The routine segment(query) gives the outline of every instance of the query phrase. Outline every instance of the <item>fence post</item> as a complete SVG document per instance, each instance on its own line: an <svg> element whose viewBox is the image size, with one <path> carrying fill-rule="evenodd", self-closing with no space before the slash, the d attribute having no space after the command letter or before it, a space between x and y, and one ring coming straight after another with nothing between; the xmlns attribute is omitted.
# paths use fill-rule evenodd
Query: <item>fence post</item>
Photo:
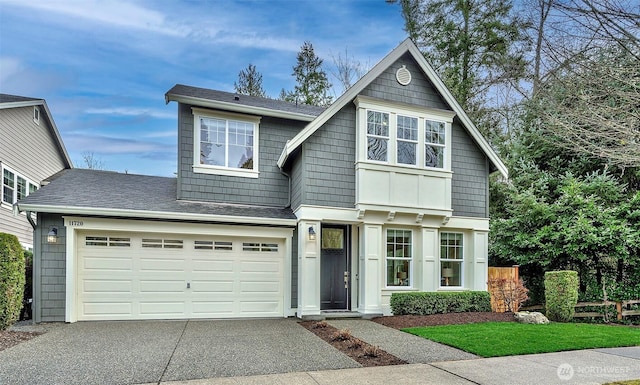
<svg viewBox="0 0 640 385"><path fill-rule="evenodd" d="M617 320L622 320L622 303L618 301L619 302L616 302Z"/></svg>

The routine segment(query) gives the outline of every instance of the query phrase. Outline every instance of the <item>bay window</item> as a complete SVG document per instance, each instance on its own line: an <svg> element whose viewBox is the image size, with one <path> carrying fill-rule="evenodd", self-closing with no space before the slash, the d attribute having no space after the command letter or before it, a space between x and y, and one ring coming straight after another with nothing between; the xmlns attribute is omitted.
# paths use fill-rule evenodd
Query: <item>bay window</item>
<svg viewBox="0 0 640 385"><path fill-rule="evenodd" d="M444 168L445 137L446 138L444 122L427 120L425 122L425 166L427 167Z"/></svg>
<svg viewBox="0 0 640 385"><path fill-rule="evenodd" d="M387 287L410 287L412 278L412 234L411 230L387 229L386 254L386 283Z"/></svg>
<svg viewBox="0 0 640 385"><path fill-rule="evenodd" d="M398 115L397 120L397 126L396 130L397 134L397 163L411 165L416 165L417 158L416 149L418 141L418 119L416 118Z"/></svg>

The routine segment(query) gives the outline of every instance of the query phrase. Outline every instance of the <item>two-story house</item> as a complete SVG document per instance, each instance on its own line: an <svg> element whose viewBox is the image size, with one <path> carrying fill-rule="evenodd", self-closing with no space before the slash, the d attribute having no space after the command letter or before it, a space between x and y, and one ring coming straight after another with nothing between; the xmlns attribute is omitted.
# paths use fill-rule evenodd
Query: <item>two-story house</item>
<svg viewBox="0 0 640 385"><path fill-rule="evenodd" d="M405 40L327 109L176 84L165 96L167 102L177 104L178 140L178 167L176 179L87 170L65 170L51 177L48 185L20 202L20 210L39 213L35 238L41 242L37 252L35 310L35 321L138 319L267 317L321 317L328 312L350 312L371 316L390 313L389 298L394 291L486 290L488 233L488 176L496 170L506 176L508 171L412 42Z"/></svg>
<svg viewBox="0 0 640 385"><path fill-rule="evenodd" d="M14 212L14 203L39 189L43 180L53 174L63 169L71 168L72 164L67 153L45 100L5 94L0 94L0 164L0 175L2 179L2 189L0 197L0 232L12 234L18 237L21 244L27 249L33 249L33 228L31 223L32 217Z"/></svg>

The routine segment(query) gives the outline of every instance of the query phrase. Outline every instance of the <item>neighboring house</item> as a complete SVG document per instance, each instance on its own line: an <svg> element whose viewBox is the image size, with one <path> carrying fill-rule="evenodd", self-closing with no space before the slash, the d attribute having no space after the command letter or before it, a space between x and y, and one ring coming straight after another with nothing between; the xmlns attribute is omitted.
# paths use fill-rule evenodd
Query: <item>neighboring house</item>
<svg viewBox="0 0 640 385"><path fill-rule="evenodd" d="M66 151L45 100L19 96L0 94L0 163L0 174L2 178L2 189L0 199L0 232L8 233L16 235L23 246L28 249L33 249L33 228L28 220L32 218L24 213L14 215L13 204L39 189L44 179L64 169L71 168L72 164Z"/></svg>
<svg viewBox="0 0 640 385"><path fill-rule="evenodd" d="M77 169L65 170L52 177L48 185L19 203L20 209L39 213L35 238L44 240L36 255L35 321L265 317L322 317L326 312L341 311L371 316L391 313L389 302L392 292L486 290L487 272L489 174L497 170L506 176L508 171L411 41L405 40L327 109L180 85L166 92L166 102L178 102L178 171L176 179ZM46 243L48 233L58 235Z"/></svg>

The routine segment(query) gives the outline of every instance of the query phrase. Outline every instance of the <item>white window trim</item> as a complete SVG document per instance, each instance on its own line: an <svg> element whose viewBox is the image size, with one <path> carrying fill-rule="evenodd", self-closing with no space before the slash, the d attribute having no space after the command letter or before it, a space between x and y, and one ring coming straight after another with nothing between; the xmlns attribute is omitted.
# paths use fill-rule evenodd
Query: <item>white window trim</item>
<svg viewBox="0 0 640 385"><path fill-rule="evenodd" d="M366 161L373 163L384 164L389 164L390 154L392 150L391 148L391 144L393 141L391 129L391 119L394 117L387 111L382 111L374 109L366 109L367 117L364 124L365 143ZM387 136L385 136L374 134L368 134L368 113L370 112L379 113L383 115L386 114L389 121ZM386 140L387 148L386 156L387 160L368 159L368 139L369 137Z"/></svg>
<svg viewBox="0 0 640 385"><path fill-rule="evenodd" d="M37 124L39 125L40 121L40 116L41 112L38 106L34 106L33 115L33 121Z"/></svg>
<svg viewBox="0 0 640 385"><path fill-rule="evenodd" d="M193 158L193 171L197 173L252 178L259 178L259 126L261 119L260 117L225 112L221 112L192 107L192 112L194 117L193 124L194 137ZM254 125L253 146L253 158L254 170L200 164L200 140L201 136L200 129L200 118L207 118L231 120L236 120L250 123Z"/></svg>
<svg viewBox="0 0 640 385"><path fill-rule="evenodd" d="M464 233L459 231L441 231L438 236L438 253L439 257L438 272L438 280L439 290L460 290L464 288L464 281L465 269L466 255L465 251L466 247L465 245L468 243ZM442 234L456 234L462 236L462 259L448 259L442 258L441 251L440 243L442 239ZM454 286L452 285L448 286L442 286L442 262L451 262L460 263L460 286Z"/></svg>
<svg viewBox="0 0 640 385"><path fill-rule="evenodd" d="M414 277L415 271L414 267L415 243L414 239L415 239L413 230L405 228L398 228L394 227L392 228L386 228L384 231L384 246L383 250L385 250L384 267L384 280L385 290L413 290ZM390 230L409 231L411 234L411 258L406 258L388 257L386 253L387 247L387 243L388 233ZM409 260L409 270L408 274L409 284L406 286L389 286L387 283L388 279L387 274L387 260Z"/></svg>
<svg viewBox="0 0 640 385"><path fill-rule="evenodd" d="M13 205L17 200L17 196L18 192L17 187L17 181L19 177L26 181L26 192L25 197L30 195L30 191L29 186L32 185L37 187L36 191L40 188L39 184L34 182L22 174L17 172L13 169L0 162L0 206L13 210ZM4 200L4 171L5 169L14 174L13 198L14 202L8 202Z"/></svg>
<svg viewBox="0 0 640 385"><path fill-rule="evenodd" d="M420 169L438 172L451 172L451 167L452 125L455 115L453 111L429 108L422 108L417 106L386 101L365 96L359 95L354 101L357 108L356 122L358 129L358 139L357 162L363 162L373 164L385 164L396 167L403 167L409 169ZM389 133L388 154L386 162L369 160L367 156L367 110L389 114ZM418 141L416 157L416 166L397 162L397 115L418 118ZM445 141L444 160L442 168L425 166L425 120L445 122Z"/></svg>

